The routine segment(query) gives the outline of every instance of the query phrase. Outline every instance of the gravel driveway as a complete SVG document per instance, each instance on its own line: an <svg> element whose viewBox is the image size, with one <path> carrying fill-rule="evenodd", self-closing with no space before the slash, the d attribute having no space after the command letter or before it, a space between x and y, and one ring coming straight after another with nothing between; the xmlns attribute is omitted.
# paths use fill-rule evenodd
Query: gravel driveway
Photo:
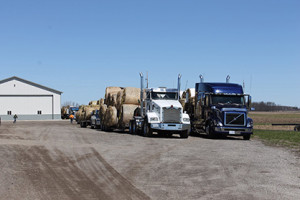
<svg viewBox="0 0 300 200"><path fill-rule="evenodd" d="M268 147L256 140L245 141L240 138L232 138L211 140L204 137L194 136L187 139L155 137L149 138L117 132L104 132L87 128L81 128L75 124L71 124L67 121L42 122L34 121L18 121L15 125L10 122L2 122L0 129L0 199L68 199L72 200L95 199L249 199L300 199L300 165L299 155L283 148Z"/></svg>

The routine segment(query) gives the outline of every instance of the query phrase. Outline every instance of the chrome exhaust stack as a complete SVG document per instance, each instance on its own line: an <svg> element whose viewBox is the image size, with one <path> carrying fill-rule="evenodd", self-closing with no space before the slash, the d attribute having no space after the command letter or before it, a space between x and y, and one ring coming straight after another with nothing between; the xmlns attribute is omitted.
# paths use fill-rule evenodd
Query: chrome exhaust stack
<svg viewBox="0 0 300 200"><path fill-rule="evenodd" d="M204 78L201 74L199 77L200 79L200 83L203 83L204 82Z"/></svg>
<svg viewBox="0 0 300 200"><path fill-rule="evenodd" d="M141 84L140 99L141 113L142 118L144 114L143 111L144 113L143 109L144 111L143 107L144 103L143 97L144 87L144 79L143 74L144 73L140 72Z"/></svg>
<svg viewBox="0 0 300 200"><path fill-rule="evenodd" d="M177 86L178 90L178 100L180 100L180 94L181 80L181 74L179 74L178 77L178 88Z"/></svg>
<svg viewBox="0 0 300 200"><path fill-rule="evenodd" d="M226 83L229 83L230 79L230 78L229 74L226 78Z"/></svg>

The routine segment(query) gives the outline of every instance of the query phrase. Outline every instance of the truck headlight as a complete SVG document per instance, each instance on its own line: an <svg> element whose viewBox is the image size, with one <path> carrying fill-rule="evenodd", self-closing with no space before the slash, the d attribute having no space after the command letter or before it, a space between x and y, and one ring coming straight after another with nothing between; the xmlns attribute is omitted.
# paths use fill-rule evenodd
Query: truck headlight
<svg viewBox="0 0 300 200"><path fill-rule="evenodd" d="M218 121L216 125L220 127L223 126L222 122L219 121L219 123Z"/></svg>
<svg viewBox="0 0 300 200"><path fill-rule="evenodd" d="M190 122L190 119L188 118L183 118L183 122Z"/></svg>
<svg viewBox="0 0 300 200"><path fill-rule="evenodd" d="M150 117L150 121L158 121L158 117Z"/></svg>
<svg viewBox="0 0 300 200"><path fill-rule="evenodd" d="M248 120L247 125L247 127L253 127L253 120Z"/></svg>

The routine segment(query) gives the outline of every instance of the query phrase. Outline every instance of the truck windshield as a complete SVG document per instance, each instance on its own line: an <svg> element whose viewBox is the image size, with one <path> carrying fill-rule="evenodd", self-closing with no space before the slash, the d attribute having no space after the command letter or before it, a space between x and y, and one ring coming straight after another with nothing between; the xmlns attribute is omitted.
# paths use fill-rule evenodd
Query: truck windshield
<svg viewBox="0 0 300 200"><path fill-rule="evenodd" d="M177 100L177 98L178 94L173 92L152 92L152 99L155 100L163 99L168 100Z"/></svg>
<svg viewBox="0 0 300 200"><path fill-rule="evenodd" d="M235 96L219 95L213 95L212 98L212 104L235 104L244 105L244 97L242 96Z"/></svg>

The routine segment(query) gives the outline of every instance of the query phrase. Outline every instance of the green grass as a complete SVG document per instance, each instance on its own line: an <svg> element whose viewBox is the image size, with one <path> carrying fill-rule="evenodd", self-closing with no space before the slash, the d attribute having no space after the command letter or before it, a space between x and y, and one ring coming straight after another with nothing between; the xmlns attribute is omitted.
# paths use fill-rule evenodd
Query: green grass
<svg viewBox="0 0 300 200"><path fill-rule="evenodd" d="M257 113L259 114L255 113L249 113L249 117L253 117L253 119L256 115L257 117L270 118L289 118L296 119L294 118L298 119L300 118L300 114L299 113L295 113L289 114L284 113L280 114L282 113L277 113L263 114Z"/></svg>
<svg viewBox="0 0 300 200"><path fill-rule="evenodd" d="M292 148L300 148L300 132L290 131L269 130L254 130L254 136L270 144L278 146L282 146Z"/></svg>

